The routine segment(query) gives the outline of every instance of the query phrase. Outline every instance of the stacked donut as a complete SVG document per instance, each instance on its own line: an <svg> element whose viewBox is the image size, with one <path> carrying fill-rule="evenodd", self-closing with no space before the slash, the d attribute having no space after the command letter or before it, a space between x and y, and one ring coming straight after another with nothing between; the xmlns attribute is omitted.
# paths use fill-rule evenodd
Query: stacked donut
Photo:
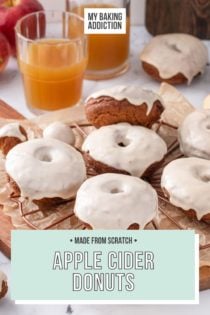
<svg viewBox="0 0 210 315"><path fill-rule="evenodd" d="M89 96L85 104L86 115L89 121L96 129L89 134L84 141L82 148L87 168L95 171L98 175L89 179L83 183L77 193L75 208L75 213L77 217L85 223L88 228L95 229L136 229L143 228L157 216L158 206L158 202L157 193L148 182L144 180L163 160L167 150L166 144L158 134L149 128L158 121L164 109L162 101L159 96L151 91L143 90L137 86L118 86L97 92Z"/></svg>
<svg viewBox="0 0 210 315"><path fill-rule="evenodd" d="M8 176L8 180L12 191L11 197L21 198L30 202L32 206L42 209L49 209L48 207L62 203L71 199L76 193L80 186L86 178L86 167L82 155L73 147L74 143L74 134L70 127L57 121L49 125L43 132L43 137L28 140L26 130L18 123L11 123L4 126L0 129L0 149L5 157L5 169Z"/></svg>
<svg viewBox="0 0 210 315"><path fill-rule="evenodd" d="M181 151L185 157L173 161L168 164L163 171L161 182L162 189L172 204L182 209L189 216L205 221L206 223L210 223L210 142L210 110L196 110L187 116L181 125L178 130L178 138Z"/></svg>

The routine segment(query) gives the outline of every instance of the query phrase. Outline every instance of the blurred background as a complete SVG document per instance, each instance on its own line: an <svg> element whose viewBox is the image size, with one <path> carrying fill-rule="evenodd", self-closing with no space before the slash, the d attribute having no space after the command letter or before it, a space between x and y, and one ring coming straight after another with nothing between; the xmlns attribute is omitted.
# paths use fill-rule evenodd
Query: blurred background
<svg viewBox="0 0 210 315"><path fill-rule="evenodd" d="M145 0L131 0L131 21L133 25L140 25L144 24L144 20L145 4ZM65 7L65 0L40 0L40 1L46 9L64 9Z"/></svg>

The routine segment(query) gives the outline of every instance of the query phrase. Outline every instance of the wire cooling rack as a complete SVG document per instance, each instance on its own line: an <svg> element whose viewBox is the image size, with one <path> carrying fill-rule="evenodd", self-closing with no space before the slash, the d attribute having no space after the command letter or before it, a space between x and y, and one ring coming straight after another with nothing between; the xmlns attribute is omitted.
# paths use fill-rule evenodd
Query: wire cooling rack
<svg viewBox="0 0 210 315"><path fill-rule="evenodd" d="M69 200L64 202L65 208L69 208L68 214L58 216L55 220L51 220L49 225L48 215L49 211L42 209L30 210L26 207L24 207L24 202L19 200L18 198L11 198L18 206L19 211L22 218L28 226L29 228L37 230L47 230L52 229L59 228L59 225L65 221L67 222L71 222L71 226L69 228L82 230L86 229L85 225L78 220L75 216L73 210L76 195ZM179 149L179 144L176 137L168 146L167 154L166 154L164 159L159 165L159 166L155 172L145 179L154 187L157 192L159 200L159 210L160 214L166 218L173 225L174 229L186 230L189 227L184 226L166 210L171 206L169 201L162 191L160 183L161 179L162 172L164 167L173 160L183 157ZM71 126L74 130L77 137L80 137L81 141L83 141L90 131L91 125L89 124L81 124L73 123ZM174 130L178 128L168 123L161 121L156 124L155 131L159 134L161 127L165 126ZM151 228L156 230L160 229L158 222L153 220L150 224ZM95 176L97 175L96 171L89 167L87 173L88 177ZM210 243L206 243L204 244L200 244L200 251L210 248ZM53 211L59 212L59 208L62 207L62 203L59 203L59 205L53 205ZM41 220L45 219L46 223L41 225L34 223L37 221L39 222L39 217L41 217ZM81 145L77 145L76 148L81 154ZM34 216L36 216L37 220L34 219ZM196 224L200 224L200 223L196 221Z"/></svg>

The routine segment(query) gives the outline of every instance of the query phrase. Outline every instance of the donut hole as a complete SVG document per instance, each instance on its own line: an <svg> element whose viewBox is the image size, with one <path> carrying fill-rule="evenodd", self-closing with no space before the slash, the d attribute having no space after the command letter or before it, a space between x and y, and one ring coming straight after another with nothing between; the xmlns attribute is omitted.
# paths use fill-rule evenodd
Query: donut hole
<svg viewBox="0 0 210 315"><path fill-rule="evenodd" d="M52 157L48 154L43 155L40 159L40 161L47 162L51 162L52 161Z"/></svg>
<svg viewBox="0 0 210 315"><path fill-rule="evenodd" d="M126 143L120 142L119 141L118 146L122 147L126 147L128 145L124 144Z"/></svg>
<svg viewBox="0 0 210 315"><path fill-rule="evenodd" d="M113 180L108 183L102 184L101 189L101 190L107 194L116 195L116 194L125 193L126 189L122 183L119 181L117 180Z"/></svg>
<svg viewBox="0 0 210 315"><path fill-rule="evenodd" d="M174 51L178 52L179 53L183 52L178 48L176 44L171 44L167 43L167 46Z"/></svg>
<svg viewBox="0 0 210 315"><path fill-rule="evenodd" d="M117 194L125 192L120 188L112 188L110 192L112 194Z"/></svg>
<svg viewBox="0 0 210 315"><path fill-rule="evenodd" d="M201 169L196 169L195 174L196 177L203 182L207 183L210 182L210 174L207 173L205 169L199 168Z"/></svg>
<svg viewBox="0 0 210 315"><path fill-rule="evenodd" d="M207 130L210 130L210 124L207 124L206 127Z"/></svg>
<svg viewBox="0 0 210 315"><path fill-rule="evenodd" d="M210 176L202 174L200 177L203 182L210 182Z"/></svg>
<svg viewBox="0 0 210 315"><path fill-rule="evenodd" d="M48 162L46 163L52 162L53 158L53 156L51 150L48 148L42 148L44 147L40 148L37 150L36 151L34 155L36 159L37 159L42 162Z"/></svg>
<svg viewBox="0 0 210 315"><path fill-rule="evenodd" d="M130 139L129 139L125 137L118 137L117 140L117 145L121 147L127 147L130 143Z"/></svg>

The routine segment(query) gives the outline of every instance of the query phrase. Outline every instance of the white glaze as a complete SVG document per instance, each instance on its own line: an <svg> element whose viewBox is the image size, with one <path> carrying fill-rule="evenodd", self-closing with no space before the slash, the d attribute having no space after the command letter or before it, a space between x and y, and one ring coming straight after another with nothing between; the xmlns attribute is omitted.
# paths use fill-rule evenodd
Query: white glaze
<svg viewBox="0 0 210 315"><path fill-rule="evenodd" d="M1 128L0 129L0 138L7 137L14 137L20 139L21 141L25 141L26 139L26 138L21 132L19 123L10 123L5 125Z"/></svg>
<svg viewBox="0 0 210 315"><path fill-rule="evenodd" d="M1 270L0 273L0 292L2 287L3 282L7 282L7 277Z"/></svg>
<svg viewBox="0 0 210 315"><path fill-rule="evenodd" d="M7 155L5 164L6 170L9 175L18 185L21 191L21 196L27 197L32 200L39 200L43 198L48 198L59 197L65 199L67 199L73 196L86 177L86 168L81 154L72 147L62 142L55 139L35 139L20 144L14 147Z"/></svg>
<svg viewBox="0 0 210 315"><path fill-rule="evenodd" d="M43 130L43 137L46 138L53 138L61 141L71 145L74 145L75 141L75 136L71 128L67 125L63 123L59 122L54 122L50 124Z"/></svg>
<svg viewBox="0 0 210 315"><path fill-rule="evenodd" d="M167 147L164 141L152 130L141 126L133 126L127 123L120 123L113 125L105 126L98 129L89 134L85 140L82 147L83 151L87 152L95 160L117 169L126 171L130 174L134 176L140 177L146 170L150 166L154 163L162 160L167 151ZM125 143L124 147L118 145L120 143Z"/></svg>
<svg viewBox="0 0 210 315"><path fill-rule="evenodd" d="M205 215L210 213L210 161L194 157L189 158L183 158L175 160L171 162L164 168L161 180L161 187L165 189L168 193L170 202L174 205L181 208L186 211L191 209L195 210L198 220L199 220Z"/></svg>
<svg viewBox="0 0 210 315"><path fill-rule="evenodd" d="M154 92L149 90L143 89L138 86L133 85L129 86L123 85L119 85L121 86L116 86L98 91L92 94L87 98L86 103L87 105L87 101L92 98L98 98L102 96L108 96L113 98L116 100L121 101L124 99L128 100L130 103L136 106L142 105L144 103L148 104L147 105L147 113L148 115L153 106L154 102L158 100L163 104L163 101L160 96L155 93Z"/></svg>
<svg viewBox="0 0 210 315"><path fill-rule="evenodd" d="M107 173L93 177L85 181L80 188L77 193L76 201L74 210L77 217L89 225L94 229L127 229L130 225L135 223L139 224L141 229L142 229L157 216L158 204L157 192L151 187L153 186L138 178L126 175Z"/></svg>
<svg viewBox="0 0 210 315"><path fill-rule="evenodd" d="M210 159L210 110L196 110L189 114L185 119L181 125L178 130L178 137L180 145L180 148L184 155L198 157L206 159Z"/></svg>
<svg viewBox="0 0 210 315"><path fill-rule="evenodd" d="M161 78L168 79L174 76L179 73L182 73L187 79L189 84L197 73L203 73L207 63L208 63L208 52L206 46L197 38L193 36L186 34L167 34L163 35L156 36L146 45L140 55L140 60L148 63L152 65L158 69Z"/></svg>

